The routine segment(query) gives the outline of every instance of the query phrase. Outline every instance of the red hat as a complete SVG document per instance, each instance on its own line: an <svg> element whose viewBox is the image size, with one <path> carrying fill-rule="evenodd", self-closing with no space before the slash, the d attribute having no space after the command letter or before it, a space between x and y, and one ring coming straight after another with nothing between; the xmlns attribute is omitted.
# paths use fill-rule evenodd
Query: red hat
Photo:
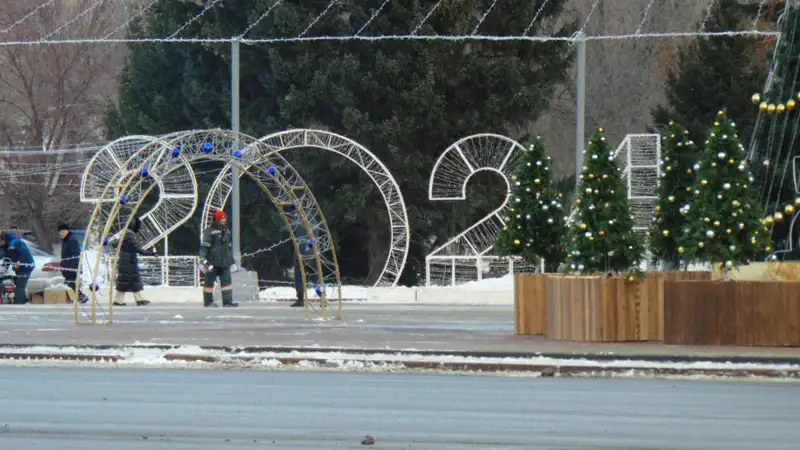
<svg viewBox="0 0 800 450"><path fill-rule="evenodd" d="M223 218L227 218L226 212L219 210L214 213L214 221L216 222L220 222Z"/></svg>

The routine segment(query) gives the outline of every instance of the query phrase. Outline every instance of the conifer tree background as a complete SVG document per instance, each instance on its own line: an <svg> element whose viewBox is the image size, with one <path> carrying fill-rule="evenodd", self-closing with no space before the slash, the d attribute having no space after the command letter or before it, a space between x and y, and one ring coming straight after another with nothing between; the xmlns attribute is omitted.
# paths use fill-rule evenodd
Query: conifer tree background
<svg viewBox="0 0 800 450"><path fill-rule="evenodd" d="M577 205L578 211L572 228L571 251L569 257L570 269L584 273L609 272L620 272L636 269L644 253L643 238L634 231L634 219L630 212L626 188L621 178L621 172L613 156L613 151L607 140L603 129L599 128L589 139L579 186Z"/></svg>
<svg viewBox="0 0 800 450"><path fill-rule="evenodd" d="M765 252L772 251L768 228L763 222L758 190L745 157L745 147L741 144L734 123L720 110L709 134L701 161L694 167L697 172L697 179L694 186L694 196L688 210L689 225L686 234L681 233L679 250L690 260L723 265L723 277L727 278L728 270L765 256ZM669 233L680 233L680 230L673 230Z"/></svg>
<svg viewBox="0 0 800 450"><path fill-rule="evenodd" d="M659 200L654 212L654 219L650 233L649 246L653 262L661 262L664 268L674 269L678 268L683 258L678 249L679 245L677 240L681 231L688 225L686 208L693 198L693 187L696 176L693 166L700 158L701 152L689 135L689 131L675 121L670 121L668 127L662 135L662 158L661 165L662 175L657 192Z"/></svg>
<svg viewBox="0 0 800 450"><path fill-rule="evenodd" d="M505 218L506 224L496 237L494 247L500 255L518 255L530 264L539 264L540 257L545 260L545 272L554 272L564 260L566 255L565 239L567 228L562 194L553 187L553 175L550 167L551 157L547 155L543 141L540 137L535 137L528 145L516 174L512 178L511 194L508 212Z"/></svg>

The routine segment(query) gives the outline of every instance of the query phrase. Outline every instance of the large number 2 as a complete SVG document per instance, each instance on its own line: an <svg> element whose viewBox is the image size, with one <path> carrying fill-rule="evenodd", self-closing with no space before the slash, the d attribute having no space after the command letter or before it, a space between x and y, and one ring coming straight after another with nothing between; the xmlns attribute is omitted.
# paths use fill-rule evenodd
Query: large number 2
<svg viewBox="0 0 800 450"><path fill-rule="evenodd" d="M482 267L486 260L490 261L494 238L503 225L503 211L507 208L511 190L510 180L521 160L521 156L525 149L517 142L505 136L494 134L477 134L460 140L445 150L435 164L429 182L429 199L434 201L449 200L466 200L466 190L469 179L476 173L482 171L492 171L502 176L507 185L506 197L500 206L472 225L434 250L426 256L426 284L430 286L433 266L438 268L448 274L450 284L454 285L459 282L457 274L459 267L469 266L472 273L476 273L479 280L488 267Z"/></svg>

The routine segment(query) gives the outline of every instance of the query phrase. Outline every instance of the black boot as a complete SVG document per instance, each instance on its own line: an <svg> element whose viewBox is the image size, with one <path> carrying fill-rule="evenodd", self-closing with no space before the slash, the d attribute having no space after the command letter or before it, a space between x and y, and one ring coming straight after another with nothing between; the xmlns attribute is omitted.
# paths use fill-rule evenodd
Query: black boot
<svg viewBox="0 0 800 450"><path fill-rule="evenodd" d="M304 301L302 298L298 298L295 302L290 305L290 307L304 307L305 305Z"/></svg>
<svg viewBox="0 0 800 450"><path fill-rule="evenodd" d="M233 291L231 290L222 290L222 293L223 307L239 307L238 303L233 302Z"/></svg>
<svg viewBox="0 0 800 450"><path fill-rule="evenodd" d="M204 307L215 307L219 306L214 302L213 296L213 292L204 292L203 295Z"/></svg>

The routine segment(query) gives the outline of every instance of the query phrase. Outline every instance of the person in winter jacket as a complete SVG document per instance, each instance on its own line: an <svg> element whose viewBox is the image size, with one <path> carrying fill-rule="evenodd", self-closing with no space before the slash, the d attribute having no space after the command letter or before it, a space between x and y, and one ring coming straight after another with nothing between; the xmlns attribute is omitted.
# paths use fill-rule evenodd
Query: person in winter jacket
<svg viewBox="0 0 800 450"><path fill-rule="evenodd" d="M131 222L127 230L122 233L122 242L114 245L121 245L117 269L117 274L115 286L116 293L114 303L114 305L121 306L126 306L124 299L127 292L132 292L137 306L144 306L150 303L142 297L141 292L144 286L141 278L138 260L138 255L149 256L155 256L155 248L148 251L141 248L136 241L135 234L138 233L141 223L140 218L136 217Z"/></svg>
<svg viewBox="0 0 800 450"><path fill-rule="evenodd" d="M233 302L233 291L231 271L231 267L234 263L231 232L227 227L227 216L224 211L215 211L214 216L214 223L204 233L200 253L200 259L206 270L204 284L203 301L205 307L218 307L213 298L214 284L219 277L222 293L223 307L238 307L237 303Z"/></svg>
<svg viewBox="0 0 800 450"><path fill-rule="evenodd" d="M7 257L11 259L15 276L15 304L23 304L28 303L26 287L31 274L35 267L34 259L29 249L23 240L13 233L2 231L0 234L0 245Z"/></svg>
<svg viewBox="0 0 800 450"><path fill-rule="evenodd" d="M61 272L67 286L77 293L80 303L85 303L89 300L85 294L76 291L76 283L78 269L80 261L81 245L71 232L68 224L59 224L58 229L61 241L61 259L60 264Z"/></svg>
<svg viewBox="0 0 800 450"><path fill-rule="evenodd" d="M286 204L282 208L290 222L291 229L298 246L300 253L300 259L304 261L309 258L313 258L313 242L309 242L307 230L304 227L294 204ZM293 258L294 266L294 282L296 293L296 301L289 306L293 307L305 307L305 295L307 290L307 286L303 284L300 262L295 254ZM307 278L309 274L307 270L306 274ZM306 282L312 281L307 279Z"/></svg>

